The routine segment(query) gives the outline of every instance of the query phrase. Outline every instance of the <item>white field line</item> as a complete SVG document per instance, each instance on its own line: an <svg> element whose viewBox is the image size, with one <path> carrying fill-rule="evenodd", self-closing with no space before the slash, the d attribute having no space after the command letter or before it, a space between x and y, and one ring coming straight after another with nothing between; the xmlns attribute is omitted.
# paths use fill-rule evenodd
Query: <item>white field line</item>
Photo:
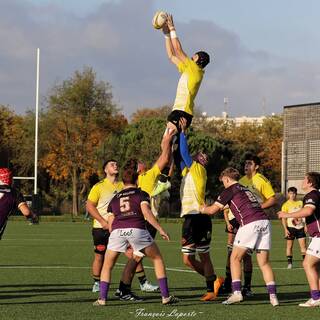
<svg viewBox="0 0 320 320"><path fill-rule="evenodd" d="M0 269L53 269L51 270L58 269L58 270L65 269L91 269L91 267L89 266L62 266L64 265L58 266L22 266L15 266L9 265L11 266L0 265ZM196 273L195 271L186 269L171 267L166 267L166 270L169 271L187 273ZM117 268L121 268L122 269L125 264L121 263L117 263L115 267ZM274 267L273 270L287 270L287 268L283 267ZM146 269L153 269L153 267L144 265L145 270ZM215 269L222 270L226 269L225 268L219 267L215 267ZM303 270L303 268L295 268L292 270ZM254 267L254 269L259 269L258 267Z"/></svg>

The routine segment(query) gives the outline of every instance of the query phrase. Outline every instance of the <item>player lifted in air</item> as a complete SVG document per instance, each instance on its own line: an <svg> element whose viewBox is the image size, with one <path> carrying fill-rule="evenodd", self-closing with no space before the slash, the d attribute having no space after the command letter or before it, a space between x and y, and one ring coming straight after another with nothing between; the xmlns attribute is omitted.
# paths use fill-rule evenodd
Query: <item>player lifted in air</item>
<svg viewBox="0 0 320 320"><path fill-rule="evenodd" d="M293 245L294 239L297 239L300 247L301 254L303 259L305 258L306 250L306 234L305 219L301 218L299 219L287 218L283 218L282 223L284 230L285 238L287 243L286 248L286 252L288 264L288 269L292 269L293 257ZM289 214L297 211L301 209L303 205L302 201L296 199L297 195L297 189L294 187L290 187L287 192L288 200L281 206L281 211Z"/></svg>
<svg viewBox="0 0 320 320"><path fill-rule="evenodd" d="M168 15L166 24L164 25L162 29L165 36L165 42L167 54L169 59L178 69L181 75L177 88L176 96L172 110L168 117L168 123L167 127L177 131L179 131L179 121L183 116L187 121L187 128L191 123L194 112L194 101L202 81L204 74L204 69L210 61L210 57L208 53L201 51L196 52L190 59L184 51L183 51L181 43L177 35L176 29L173 20L172 15Z"/></svg>
<svg viewBox="0 0 320 320"><path fill-rule="evenodd" d="M173 106L172 111L168 116L167 128L165 134L171 129L176 135L180 130L179 125L179 121L183 116L187 121L187 128L191 124L194 113L194 101L204 76L204 69L210 61L210 57L208 53L201 51L196 52L191 58L184 52L180 41L177 35L176 28L174 24L172 15L167 15L166 23L163 25L162 30L165 36L165 41L166 51L169 59L178 69L181 74L177 88L176 97ZM180 165L180 154L178 149L174 153L175 163L178 169ZM174 144L179 148L179 135L176 136ZM161 173L168 175L169 167ZM160 177L160 181L166 182L165 177Z"/></svg>
<svg viewBox="0 0 320 320"><path fill-rule="evenodd" d="M231 304L240 302L244 299L241 290L241 262L248 249L252 250L256 250L258 265L262 272L264 280L266 284L269 295L271 305L278 306L279 304L276 293L276 286L273 271L269 262L269 252L271 245L271 229L270 222L266 214L263 210L256 197L249 189L241 185L238 181L240 177L238 170L231 168L227 168L221 173L220 178L225 188L213 205L207 207L205 206L201 208L201 212L211 214L217 213L228 205L240 225L234 241L233 247L230 259L231 263L232 284L233 294L222 304Z"/></svg>
<svg viewBox="0 0 320 320"><path fill-rule="evenodd" d="M292 218L297 219L306 218L306 224L312 240L307 249L305 258L303 261L303 265L310 288L310 299L304 303L299 304L300 307L320 307L320 194L319 190L320 186L320 174L316 172L308 172L306 175L302 183L302 188L306 193L303 199L303 208L295 212L288 213L284 212L279 212L279 218Z"/></svg>

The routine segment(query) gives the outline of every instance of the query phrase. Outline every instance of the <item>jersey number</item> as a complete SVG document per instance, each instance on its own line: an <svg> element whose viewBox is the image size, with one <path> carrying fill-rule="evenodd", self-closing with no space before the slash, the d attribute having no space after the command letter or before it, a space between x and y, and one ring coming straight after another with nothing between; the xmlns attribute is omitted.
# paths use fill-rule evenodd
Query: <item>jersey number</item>
<svg viewBox="0 0 320 320"><path fill-rule="evenodd" d="M250 191L245 191L246 194L249 200L254 203L258 202L258 201L255 195Z"/></svg>
<svg viewBox="0 0 320 320"><path fill-rule="evenodd" d="M121 198L120 199L120 212L126 212L130 211L130 206L129 197L123 197Z"/></svg>

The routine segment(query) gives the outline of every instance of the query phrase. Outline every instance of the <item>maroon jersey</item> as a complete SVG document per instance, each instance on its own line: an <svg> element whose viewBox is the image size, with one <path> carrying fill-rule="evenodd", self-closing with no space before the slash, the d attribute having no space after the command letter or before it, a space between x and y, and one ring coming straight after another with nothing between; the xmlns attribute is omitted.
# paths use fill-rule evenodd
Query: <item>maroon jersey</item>
<svg viewBox="0 0 320 320"><path fill-rule="evenodd" d="M311 237L320 237L320 192L317 190L312 190L304 196L303 201L303 206L311 205L316 207L312 215L306 217L306 223L308 231Z"/></svg>
<svg viewBox="0 0 320 320"><path fill-rule="evenodd" d="M0 240L5 229L9 215L15 211L21 203L25 202L25 201L21 193L14 189L8 186L0 186Z"/></svg>
<svg viewBox="0 0 320 320"><path fill-rule="evenodd" d="M116 229L125 228L131 228L146 229L145 219L142 212L141 207L141 203L146 202L150 204L150 199L148 194L139 188L129 188L123 190L116 194L109 204L107 211L114 214L114 220L112 224L112 230Z"/></svg>
<svg viewBox="0 0 320 320"><path fill-rule="evenodd" d="M268 220L267 216L261 207L255 195L247 188L243 186L238 183L236 183L225 189L220 195L216 201L224 206L228 204L230 209L235 217L238 223L242 226L257 220Z"/></svg>

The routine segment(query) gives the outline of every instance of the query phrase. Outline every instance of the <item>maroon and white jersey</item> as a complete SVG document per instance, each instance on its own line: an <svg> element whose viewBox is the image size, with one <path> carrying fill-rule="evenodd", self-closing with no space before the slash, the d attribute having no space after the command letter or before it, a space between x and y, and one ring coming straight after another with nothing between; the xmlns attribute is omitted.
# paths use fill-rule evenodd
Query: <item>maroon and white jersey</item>
<svg viewBox="0 0 320 320"><path fill-rule="evenodd" d="M125 189L116 194L109 204L108 208L108 212L113 213L114 217L114 220L112 224L112 230L123 228L131 228L146 229L145 220L141 208L141 203L145 202L150 204L150 198L148 194L139 188L135 188L131 188Z"/></svg>
<svg viewBox="0 0 320 320"><path fill-rule="evenodd" d="M5 229L9 215L15 211L22 203L25 203L25 200L21 193L16 190L17 189L12 188L9 186L2 185L1 187L0 185L0 240Z"/></svg>
<svg viewBox="0 0 320 320"><path fill-rule="evenodd" d="M217 202L224 206L228 204L230 209L238 222L242 226L255 221L262 220L269 220L267 216L258 201L255 195L247 188L243 186L238 183L236 183L225 189L220 195L216 201Z"/></svg>
<svg viewBox="0 0 320 320"><path fill-rule="evenodd" d="M303 207L308 206L315 207L313 214L307 217L306 218L306 223L308 231L311 237L320 237L320 192L317 190L312 190L304 196L303 201Z"/></svg>

